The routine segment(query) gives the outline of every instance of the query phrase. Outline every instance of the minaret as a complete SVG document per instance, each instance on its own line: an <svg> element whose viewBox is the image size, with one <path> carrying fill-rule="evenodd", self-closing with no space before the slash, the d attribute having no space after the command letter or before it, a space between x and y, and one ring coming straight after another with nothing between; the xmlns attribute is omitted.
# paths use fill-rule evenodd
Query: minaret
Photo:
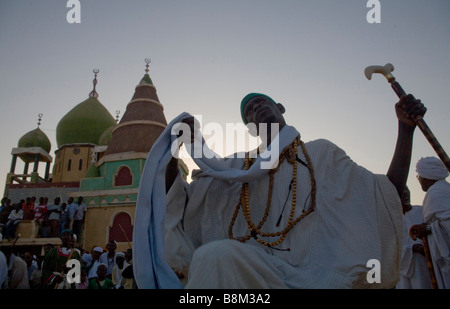
<svg viewBox="0 0 450 309"><path fill-rule="evenodd" d="M166 119L163 110L163 106L160 102L156 92L156 89L149 75L149 59L145 59L146 65L145 74L138 85L136 86L134 94L131 100L127 105L126 110L120 122L115 128L112 134L111 140L105 153L101 161L106 162L128 159L146 159L151 147L167 125Z"/></svg>
<svg viewBox="0 0 450 309"><path fill-rule="evenodd" d="M148 73L150 60L146 59L146 65L145 74L135 89L132 99L128 104L120 122L113 127L110 141L104 143L107 148L99 160L95 163L95 156L91 162L91 166L80 184L80 191L71 195L75 197L83 196L88 209L85 225L85 235L90 235L83 239L83 247L90 247L95 244L102 243L105 239L117 241L119 247L126 248L132 240L135 209L141 178L142 171L151 148L156 140L163 131L167 124L163 111L163 107L158 98L155 87ZM105 137L109 133L105 131Z"/></svg>

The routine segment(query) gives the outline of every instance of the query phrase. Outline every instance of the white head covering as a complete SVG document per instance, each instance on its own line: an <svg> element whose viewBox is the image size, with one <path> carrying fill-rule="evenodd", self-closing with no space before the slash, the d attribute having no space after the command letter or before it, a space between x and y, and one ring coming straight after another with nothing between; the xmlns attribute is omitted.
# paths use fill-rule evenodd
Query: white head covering
<svg viewBox="0 0 450 309"><path fill-rule="evenodd" d="M103 252L103 248L99 247L95 247L93 250L94 251L103 253L101 252Z"/></svg>
<svg viewBox="0 0 450 309"><path fill-rule="evenodd" d="M416 171L420 177L427 179L434 180L438 180L445 179L449 174L449 172L444 165L441 160L435 157L426 157L419 160L416 165Z"/></svg>
<svg viewBox="0 0 450 309"><path fill-rule="evenodd" d="M92 255L87 253L84 253L82 256L83 263L84 261L87 265L88 264L92 261Z"/></svg>

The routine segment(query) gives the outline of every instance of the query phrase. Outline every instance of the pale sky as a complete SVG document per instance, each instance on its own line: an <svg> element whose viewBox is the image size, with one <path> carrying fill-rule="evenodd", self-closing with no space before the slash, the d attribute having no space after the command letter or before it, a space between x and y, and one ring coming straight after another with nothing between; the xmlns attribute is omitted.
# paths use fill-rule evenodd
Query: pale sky
<svg viewBox="0 0 450 309"><path fill-rule="evenodd" d="M202 116L203 122L240 123L239 101L249 92L263 92L285 106L287 123L297 128L305 142L321 138L330 140L346 151L354 161L375 173L385 174L392 158L397 132L394 104L399 101L384 77L375 74L370 82L364 76L364 68L369 65L392 63L395 68L394 75L406 91L421 99L428 109L425 120L446 151L450 152L449 128L450 102L450 0L424 0L381 1L381 24L368 24L366 0L175 0L154 1L81 0L81 24L68 24L66 16L70 9L66 7L67 0L0 0L0 126L3 144L0 154L0 182L2 189L11 163L11 153L21 136L37 127L38 114L43 113L41 128L52 142L51 156L57 148L55 132L58 122L69 110L86 99L92 89L93 69L99 68L97 89L100 101L114 117L118 109L122 115L145 71L144 58L151 58L150 73L168 122L183 111ZM417 128L408 185L412 193L412 204L421 204L424 195L415 177L415 164L421 157L437 155ZM18 163L16 173L23 169Z"/></svg>

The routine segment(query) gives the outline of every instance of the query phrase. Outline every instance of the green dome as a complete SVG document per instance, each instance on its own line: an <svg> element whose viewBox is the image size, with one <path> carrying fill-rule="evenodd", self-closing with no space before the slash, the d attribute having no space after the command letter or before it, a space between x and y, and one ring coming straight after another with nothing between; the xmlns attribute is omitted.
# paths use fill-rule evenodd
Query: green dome
<svg viewBox="0 0 450 309"><path fill-rule="evenodd" d="M51 143L47 136L46 135L40 128L36 128L36 129L29 132L24 135L20 138L18 143L18 147L23 148L37 147L41 147L43 149L48 153L50 152L51 147Z"/></svg>
<svg viewBox="0 0 450 309"><path fill-rule="evenodd" d="M150 74L145 74L143 78L141 79L140 83L145 83L153 85L153 83L149 75Z"/></svg>
<svg viewBox="0 0 450 309"><path fill-rule="evenodd" d="M114 129L115 129L117 125L113 125L104 131L100 137L98 143L99 146L107 146L110 142L112 137L112 133Z"/></svg>
<svg viewBox="0 0 450 309"><path fill-rule="evenodd" d="M97 145L100 137L106 129L116 124L116 122L112 116L104 106L100 103L96 97L89 97L89 98L76 106L63 117L58 124L56 130L56 138L58 147L59 147L65 144L84 143L89 143Z"/></svg>

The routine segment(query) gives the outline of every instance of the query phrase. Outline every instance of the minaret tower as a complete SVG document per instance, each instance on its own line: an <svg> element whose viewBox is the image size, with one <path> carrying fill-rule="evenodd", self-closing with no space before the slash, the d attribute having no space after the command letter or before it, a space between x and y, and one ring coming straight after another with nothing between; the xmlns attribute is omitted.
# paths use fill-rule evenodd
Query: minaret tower
<svg viewBox="0 0 450 309"><path fill-rule="evenodd" d="M131 100L127 105L126 110L120 122L113 131L111 140L105 153L102 160L104 162L116 161L119 157L121 161L125 158L130 159L146 159L151 148L156 140L163 131L167 124L165 116L163 112L164 109L158 98L156 89L149 75L149 69L150 59L145 59L146 65L145 74L135 89L134 95Z"/></svg>

